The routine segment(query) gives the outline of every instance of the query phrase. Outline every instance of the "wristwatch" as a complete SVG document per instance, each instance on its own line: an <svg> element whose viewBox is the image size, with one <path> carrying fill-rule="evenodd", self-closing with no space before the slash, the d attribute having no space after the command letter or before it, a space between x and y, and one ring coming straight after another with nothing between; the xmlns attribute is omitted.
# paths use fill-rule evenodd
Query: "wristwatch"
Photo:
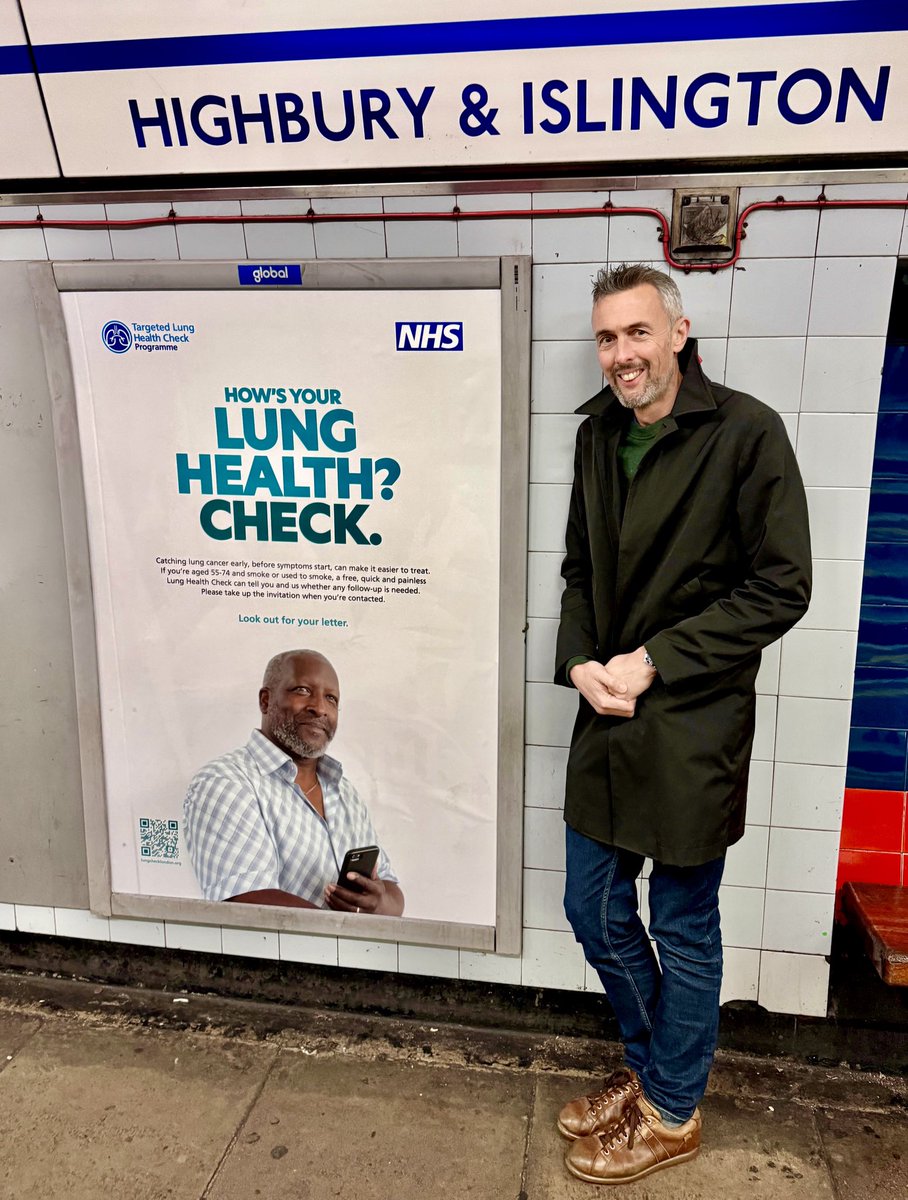
<svg viewBox="0 0 908 1200"><path fill-rule="evenodd" d="M644 664L653 669L653 670L657 670L656 666L648 651L644 648L644 653L643 660Z"/></svg>

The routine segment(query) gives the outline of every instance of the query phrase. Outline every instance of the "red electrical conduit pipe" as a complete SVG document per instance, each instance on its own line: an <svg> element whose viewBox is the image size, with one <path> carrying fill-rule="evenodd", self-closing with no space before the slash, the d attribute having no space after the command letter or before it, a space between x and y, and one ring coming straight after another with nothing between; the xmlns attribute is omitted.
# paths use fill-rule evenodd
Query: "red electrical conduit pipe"
<svg viewBox="0 0 908 1200"><path fill-rule="evenodd" d="M665 260L669 266L686 271L723 270L735 264L741 258L741 243L746 237L747 218L755 211L797 209L841 209L908 208L908 199L827 200L822 194L815 200L787 201L780 197L773 201L757 201L747 206L737 218L733 252L728 258L717 262L693 263L676 260L671 254L669 221L659 209L646 207L613 205L610 201L599 207L481 210L462 211L456 204L450 211L428 211L369 213L317 213L311 209L306 213L271 214L179 215L172 209L167 216L116 220L49 220L39 216L33 220L0 220L0 228L134 229L163 225L289 223L412 221L519 219L637 215L651 216L662 225L659 236Z"/></svg>

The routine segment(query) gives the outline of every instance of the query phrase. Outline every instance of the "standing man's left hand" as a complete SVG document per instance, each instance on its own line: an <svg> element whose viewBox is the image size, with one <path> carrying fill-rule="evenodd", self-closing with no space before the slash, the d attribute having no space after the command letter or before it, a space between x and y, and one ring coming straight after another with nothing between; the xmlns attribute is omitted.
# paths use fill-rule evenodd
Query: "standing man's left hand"
<svg viewBox="0 0 908 1200"><path fill-rule="evenodd" d="M604 664L607 671L624 682L628 688L624 695L626 699L635 699L649 688L657 676L657 671L644 662L645 647L640 647L631 653L616 655Z"/></svg>
<svg viewBox="0 0 908 1200"><path fill-rule="evenodd" d="M355 887L346 888L336 884L330 884L325 889L325 899L328 907L336 911L361 913L365 914L401 916L404 908L403 894L397 884L380 879L375 868L371 878L356 872L348 872L348 878Z"/></svg>

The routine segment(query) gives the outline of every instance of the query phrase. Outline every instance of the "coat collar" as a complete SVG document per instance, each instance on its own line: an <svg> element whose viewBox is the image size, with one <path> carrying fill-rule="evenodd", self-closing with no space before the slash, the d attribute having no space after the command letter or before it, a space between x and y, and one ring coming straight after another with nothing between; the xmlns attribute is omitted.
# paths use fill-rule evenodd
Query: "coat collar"
<svg viewBox="0 0 908 1200"><path fill-rule="evenodd" d="M669 417L674 418L692 413L715 410L717 406L711 383L702 371L697 352L697 340L690 337L677 357L682 376L682 383ZM610 386L607 386L574 411L580 415L605 416L614 419L629 411L621 405Z"/></svg>

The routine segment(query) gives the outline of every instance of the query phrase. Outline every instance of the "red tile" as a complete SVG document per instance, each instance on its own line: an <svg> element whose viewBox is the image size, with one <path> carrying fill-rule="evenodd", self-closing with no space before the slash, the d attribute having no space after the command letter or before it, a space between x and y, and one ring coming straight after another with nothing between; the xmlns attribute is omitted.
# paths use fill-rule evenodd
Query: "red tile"
<svg viewBox="0 0 908 1200"><path fill-rule="evenodd" d="M839 857L837 892L847 882L875 883L897 885L901 884L902 866L902 856L897 853L886 853L857 850L841 850Z"/></svg>
<svg viewBox="0 0 908 1200"><path fill-rule="evenodd" d="M904 828L905 792L845 788L841 844L842 850L867 850L899 853L903 850Z"/></svg>

